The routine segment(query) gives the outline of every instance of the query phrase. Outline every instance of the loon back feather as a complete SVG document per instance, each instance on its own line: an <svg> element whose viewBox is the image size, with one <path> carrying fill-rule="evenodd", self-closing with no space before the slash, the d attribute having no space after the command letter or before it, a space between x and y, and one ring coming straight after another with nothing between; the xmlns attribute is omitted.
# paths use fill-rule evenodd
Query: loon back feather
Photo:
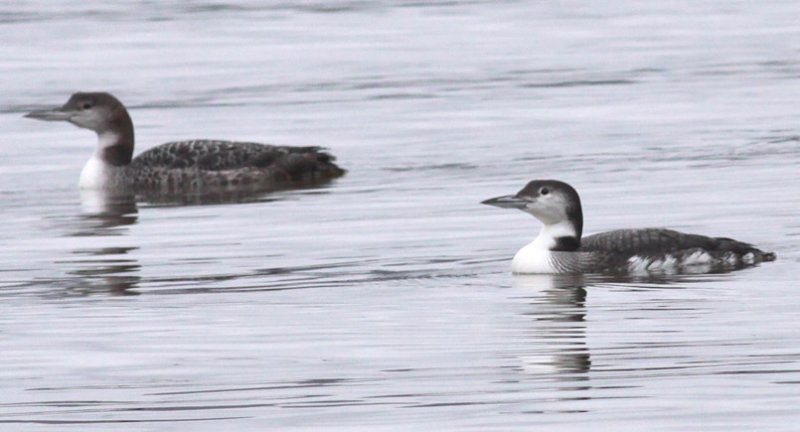
<svg viewBox="0 0 800 432"><path fill-rule="evenodd" d="M335 158L318 147L295 147L277 146L255 143L208 140L194 140L167 143L144 152L133 160L131 167L135 174L137 190L165 189L171 192L182 191L198 191L206 189L259 188L276 188L281 184L289 183L298 185L309 184L332 179L342 175L346 172L334 163Z"/></svg>
<svg viewBox="0 0 800 432"><path fill-rule="evenodd" d="M710 251L729 252L744 254L751 252L764 253L752 245L728 238L719 237L717 238L694 234L689 234L662 228L644 228L642 229L621 229L588 236L582 239L580 250L585 251L611 251L622 254L637 254L642 255L667 253L687 249L699 248Z"/></svg>
<svg viewBox="0 0 800 432"><path fill-rule="evenodd" d="M324 152L322 148L313 146L299 147L279 146L248 142L240 142L217 140L190 140L166 143L145 151L134 159L131 163L137 166L148 166L169 169L196 168L206 170L226 170L244 168L265 168L275 163L286 163L299 156L308 157L321 163L330 163L336 159L329 154Z"/></svg>
<svg viewBox="0 0 800 432"><path fill-rule="evenodd" d="M775 260L775 254L765 252L748 243L722 237L710 237L701 235L684 233L668 229L658 228L616 230L588 236L583 239L580 251L591 253L593 262L588 266L601 271L628 271L637 266L644 270L657 271L673 270L695 266L706 266L709 271L722 271L740 268L761 262Z"/></svg>

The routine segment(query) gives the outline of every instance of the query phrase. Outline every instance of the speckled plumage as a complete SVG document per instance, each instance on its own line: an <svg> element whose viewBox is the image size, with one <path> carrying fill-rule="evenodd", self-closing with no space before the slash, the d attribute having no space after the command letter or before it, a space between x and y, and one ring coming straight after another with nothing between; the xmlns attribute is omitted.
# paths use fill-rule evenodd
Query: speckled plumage
<svg viewBox="0 0 800 432"><path fill-rule="evenodd" d="M148 150L133 159L134 131L132 120L122 103L109 93L74 93L62 107L31 112L26 117L49 121L67 121L79 127L95 131L98 136L98 148L82 170L79 185L84 189L108 189L147 194L151 197L166 194L189 192L194 193L237 191L258 191L310 185L327 181L346 173L334 163L335 158L318 147L298 147L276 146L256 143L213 140L195 140L166 143Z"/></svg>
<svg viewBox="0 0 800 432"><path fill-rule="evenodd" d="M344 174L344 170L334 164L334 157L317 147L297 147L275 146L256 143L209 140L193 140L167 143L148 150L132 160L130 167L135 188L144 190L193 191L208 189L242 188L253 189L309 184L335 178Z"/></svg>

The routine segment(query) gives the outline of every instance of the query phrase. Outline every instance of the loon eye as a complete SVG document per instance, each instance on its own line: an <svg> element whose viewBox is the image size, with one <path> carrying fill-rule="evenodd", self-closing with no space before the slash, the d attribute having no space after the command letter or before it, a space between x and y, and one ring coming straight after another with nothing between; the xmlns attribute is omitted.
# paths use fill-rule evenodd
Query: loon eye
<svg viewBox="0 0 800 432"><path fill-rule="evenodd" d="M549 190L547 187L542 187L539 192L541 196L542 195L548 195L550 191Z"/></svg>
<svg viewBox="0 0 800 432"><path fill-rule="evenodd" d="M89 102L85 102L81 105L82 109L88 109L92 108L92 104Z"/></svg>

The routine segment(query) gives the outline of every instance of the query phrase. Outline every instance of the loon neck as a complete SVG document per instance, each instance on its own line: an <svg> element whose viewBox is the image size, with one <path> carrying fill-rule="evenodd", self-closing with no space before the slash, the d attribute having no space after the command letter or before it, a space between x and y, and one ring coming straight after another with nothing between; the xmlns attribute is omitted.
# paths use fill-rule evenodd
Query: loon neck
<svg viewBox="0 0 800 432"><path fill-rule="evenodd" d="M580 234L572 222L565 220L557 223L544 225L539 234L533 243L537 248L550 251L576 251L580 246Z"/></svg>
<svg viewBox="0 0 800 432"><path fill-rule="evenodd" d="M121 166L128 165L132 159L134 147L134 129L132 120L126 109L121 103L118 103L112 108L110 117L107 123L100 128L95 130L98 137L98 144L96 153L96 157L106 163L113 166Z"/></svg>
<svg viewBox="0 0 800 432"><path fill-rule="evenodd" d="M133 132L132 127L128 131L122 130L110 130L98 133L98 142L96 151L94 157L109 165L118 167L130 164L132 159L134 143L133 138Z"/></svg>
<svg viewBox="0 0 800 432"><path fill-rule="evenodd" d="M79 185L81 189L102 189L113 187L120 181L132 159L133 147L133 134L121 134L109 129L98 133L98 142L96 150L84 166L80 176Z"/></svg>

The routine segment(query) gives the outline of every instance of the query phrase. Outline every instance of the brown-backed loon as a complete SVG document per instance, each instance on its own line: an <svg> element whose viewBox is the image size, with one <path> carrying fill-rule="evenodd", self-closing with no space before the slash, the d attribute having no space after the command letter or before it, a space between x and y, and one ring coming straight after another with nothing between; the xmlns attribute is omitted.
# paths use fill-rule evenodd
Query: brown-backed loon
<svg viewBox="0 0 800 432"><path fill-rule="evenodd" d="M134 142L134 128L131 118L123 104L111 94L103 92L81 93L74 93L65 104L59 108L29 112L25 117L49 121L66 121L82 128L93 130L98 136L97 149L81 171L79 186L84 189L124 190L128 192L172 193L201 192L212 190L265 190L321 183L342 175L346 172L334 163L335 158L318 147L300 147L278 146L255 143L200 139L165 143L150 149L133 158Z"/></svg>
<svg viewBox="0 0 800 432"><path fill-rule="evenodd" d="M726 238L717 238L685 233L662 228L622 229L582 237L583 217L579 195L573 187L566 183L555 180L532 180L516 194L492 198L481 203L504 208L519 209L534 216L543 223L543 228L535 240L517 252L512 263L512 272L522 274L549 273L698 273L728 271L746 267L762 262L776 260L773 252L765 252L749 244Z"/></svg>

